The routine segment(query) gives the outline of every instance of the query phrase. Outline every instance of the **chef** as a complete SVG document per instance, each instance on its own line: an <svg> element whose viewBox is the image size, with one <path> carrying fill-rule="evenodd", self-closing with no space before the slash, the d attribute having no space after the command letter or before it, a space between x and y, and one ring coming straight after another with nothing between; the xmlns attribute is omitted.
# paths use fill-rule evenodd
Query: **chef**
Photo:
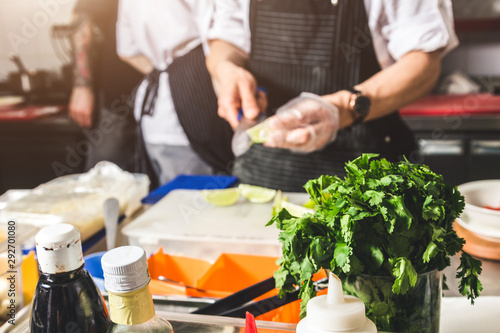
<svg viewBox="0 0 500 333"><path fill-rule="evenodd" d="M135 95L134 112L139 124L140 137L144 140L139 145L138 163L143 171L152 166L161 184L167 182L179 174L207 174L226 170L233 157L230 146L232 131L229 125L217 115L217 101L205 63L206 36L213 14L214 1L204 0L167 1L155 0L144 2L133 0L120 0L117 25L117 51L121 58L146 75Z"/></svg>
<svg viewBox="0 0 500 333"><path fill-rule="evenodd" d="M236 129L238 125L237 113L241 106L247 119L256 119L263 110L270 116L281 106L306 91L320 96L306 95L288 110L281 109L271 123L272 132L263 145L255 144L235 161L234 173L242 182L290 191L300 191L307 180L326 174L344 175L344 163L366 152L378 153L393 161L405 156L411 159L418 150L411 132L401 119L396 110L428 93L436 83L440 72L441 57L458 44L453 28L451 2L446 0L399 1L393 0L216 0L215 22L209 34L211 50L207 60L208 67L218 90L219 106L218 113ZM267 89L268 95L256 90L257 85ZM259 108L267 97L268 109Z"/></svg>

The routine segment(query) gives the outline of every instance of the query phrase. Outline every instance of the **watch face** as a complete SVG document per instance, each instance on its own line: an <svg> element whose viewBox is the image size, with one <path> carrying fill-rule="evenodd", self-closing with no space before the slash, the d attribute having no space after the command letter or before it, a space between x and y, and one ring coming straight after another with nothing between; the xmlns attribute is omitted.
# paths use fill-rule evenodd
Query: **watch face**
<svg viewBox="0 0 500 333"><path fill-rule="evenodd" d="M354 111L362 118L366 117L370 109L371 103L370 99L367 97L362 95L357 97L355 103L354 107Z"/></svg>

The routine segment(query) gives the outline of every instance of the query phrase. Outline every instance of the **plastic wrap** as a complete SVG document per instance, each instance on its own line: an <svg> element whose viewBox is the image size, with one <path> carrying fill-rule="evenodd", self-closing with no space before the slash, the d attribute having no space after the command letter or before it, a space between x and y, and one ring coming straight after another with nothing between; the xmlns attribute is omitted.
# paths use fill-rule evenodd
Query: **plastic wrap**
<svg viewBox="0 0 500 333"><path fill-rule="evenodd" d="M134 175L121 169L113 163L107 162L101 162L88 172L83 174L63 176L41 185L32 190L25 196L7 204L0 214L0 221L4 222L13 219L19 224L25 224L40 228L49 225L60 223L70 223L79 229L83 241L104 227L103 214L103 203L107 198L114 197L120 202L120 214L129 214L140 205L140 199L148 194L149 180L146 175Z"/></svg>

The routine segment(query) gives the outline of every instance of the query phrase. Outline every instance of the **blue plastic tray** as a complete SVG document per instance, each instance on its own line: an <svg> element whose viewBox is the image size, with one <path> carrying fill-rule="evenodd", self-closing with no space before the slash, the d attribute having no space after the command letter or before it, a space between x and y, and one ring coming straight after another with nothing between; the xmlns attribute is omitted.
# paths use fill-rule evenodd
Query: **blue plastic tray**
<svg viewBox="0 0 500 333"><path fill-rule="evenodd" d="M222 175L180 175L169 182L152 191L149 195L142 199L142 204L155 204L167 194L174 189L191 189L195 190L210 189L220 189L227 188L234 184L237 180L238 177Z"/></svg>

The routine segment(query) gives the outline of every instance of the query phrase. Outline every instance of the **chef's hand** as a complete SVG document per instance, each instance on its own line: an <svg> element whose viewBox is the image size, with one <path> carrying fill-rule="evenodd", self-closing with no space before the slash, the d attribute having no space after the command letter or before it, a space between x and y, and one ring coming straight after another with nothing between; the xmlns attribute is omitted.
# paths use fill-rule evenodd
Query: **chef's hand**
<svg viewBox="0 0 500 333"><path fill-rule="evenodd" d="M92 115L94 107L94 94L92 88L84 86L78 86L74 87L71 95L69 106L69 115L77 124L83 128L90 128L92 124Z"/></svg>
<svg viewBox="0 0 500 333"><path fill-rule="evenodd" d="M273 116L268 119L271 130L270 134L264 145L268 147L283 148L296 152L304 153L308 153L319 150L329 143L335 140L339 125L339 112L336 106L319 96L311 93L302 93L300 96L293 99L278 109L275 116Z"/></svg>
<svg viewBox="0 0 500 333"><path fill-rule="evenodd" d="M245 69L230 62L225 62L218 66L218 115L227 121L233 129L237 128L239 123L238 116L239 109L243 109L243 117L254 121L261 113L265 113L267 106L267 98L265 92L257 89L257 83L252 74Z"/></svg>

